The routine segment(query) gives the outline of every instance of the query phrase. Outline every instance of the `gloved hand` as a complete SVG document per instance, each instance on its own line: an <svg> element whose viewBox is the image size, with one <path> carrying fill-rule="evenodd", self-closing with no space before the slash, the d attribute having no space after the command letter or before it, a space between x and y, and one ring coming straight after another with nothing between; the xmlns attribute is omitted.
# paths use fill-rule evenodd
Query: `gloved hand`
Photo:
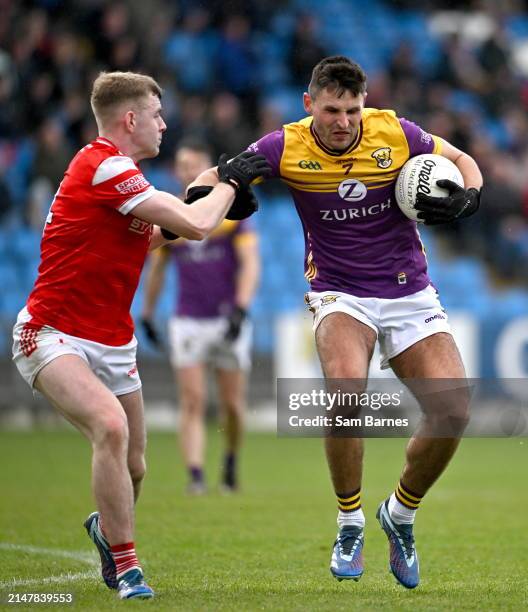
<svg viewBox="0 0 528 612"><path fill-rule="evenodd" d="M455 220L467 217L473 214L479 209L481 190L474 188L465 189L453 181L446 179L437 180L437 186L449 190L449 195L444 197L433 197L421 193L417 195L415 209L422 212L416 216L424 221L426 225L436 225L451 222Z"/></svg>
<svg viewBox="0 0 528 612"><path fill-rule="evenodd" d="M228 318L228 324L226 332L225 331L224 339L229 342L233 342L239 337L244 320L247 318L247 311L243 308L238 306L234 306Z"/></svg>
<svg viewBox="0 0 528 612"><path fill-rule="evenodd" d="M252 190L249 186L247 189L239 189L236 194L234 201L226 216L226 219L233 220L241 220L246 218L258 210L258 203ZM209 186L202 186L198 185L190 188L185 199L185 203L190 204L201 198L205 197L212 191L213 187Z"/></svg>
<svg viewBox="0 0 528 612"><path fill-rule="evenodd" d="M229 161L227 154L222 154L219 159L218 164L218 174L220 182L224 182L233 186L236 190L248 188L253 180L271 173L271 167L263 155L248 151L244 151Z"/></svg>
<svg viewBox="0 0 528 612"><path fill-rule="evenodd" d="M158 332L150 318L141 317L140 324L147 338L151 344L157 348L161 348L162 344Z"/></svg>

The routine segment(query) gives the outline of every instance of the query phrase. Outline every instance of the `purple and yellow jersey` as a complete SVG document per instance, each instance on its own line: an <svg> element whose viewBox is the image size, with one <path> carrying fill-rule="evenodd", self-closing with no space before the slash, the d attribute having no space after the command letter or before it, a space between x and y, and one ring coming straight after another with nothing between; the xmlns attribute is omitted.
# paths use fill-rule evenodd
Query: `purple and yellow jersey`
<svg viewBox="0 0 528 612"><path fill-rule="evenodd" d="M197 318L211 318L227 314L234 303L235 298L238 263L236 248L244 242L256 240L256 235L250 220L236 221L226 220L203 241L178 240L169 248L178 272L178 284L179 288L175 311L176 315Z"/></svg>
<svg viewBox="0 0 528 612"><path fill-rule="evenodd" d="M396 202L394 187L400 169L409 158L426 153L440 153L442 140L425 132L415 124L396 116L393 111L367 108L362 112L362 121L356 139L345 153L337 153L326 148L311 128L312 116L286 126L265 136L248 148L264 155L272 166L272 176L279 177L289 188L302 223L305 237L305 275L313 291L337 290L361 297L397 298L417 292L429 284L426 261L416 224L403 215Z"/></svg>

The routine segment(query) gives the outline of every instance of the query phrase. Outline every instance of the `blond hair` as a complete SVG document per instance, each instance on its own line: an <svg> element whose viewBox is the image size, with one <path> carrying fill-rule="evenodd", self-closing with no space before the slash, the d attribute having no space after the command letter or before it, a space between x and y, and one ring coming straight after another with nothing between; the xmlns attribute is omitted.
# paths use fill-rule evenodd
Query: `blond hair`
<svg viewBox="0 0 528 612"><path fill-rule="evenodd" d="M150 76L137 73L117 71L113 72L101 72L94 82L90 100L92 109L98 124L104 124L115 108L124 102L140 103L152 93L161 99L162 90L158 83Z"/></svg>

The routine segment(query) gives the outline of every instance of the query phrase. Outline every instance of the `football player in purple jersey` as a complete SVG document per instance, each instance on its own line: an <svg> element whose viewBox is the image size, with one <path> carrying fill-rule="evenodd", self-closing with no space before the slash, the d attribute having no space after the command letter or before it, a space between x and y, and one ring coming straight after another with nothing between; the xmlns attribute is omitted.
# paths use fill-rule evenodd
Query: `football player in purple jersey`
<svg viewBox="0 0 528 612"><path fill-rule="evenodd" d="M394 187L400 169L409 158L426 153L440 154L453 162L464 176L464 189L450 181L438 181L448 195L438 199L420 194L416 205L421 220L430 225L456 221L477 212L483 180L477 164L469 155L391 111L365 107L368 79L360 66L344 56L327 57L316 65L303 103L308 116L263 137L248 148L265 156L272 167L272 175L287 184L303 226L305 237L305 275L311 286L305 299L313 314L316 345L327 386L332 387L332 381L347 382L347 391L364 392L370 362L376 341L380 343L382 367L389 368L417 394L409 380L465 379L465 370L444 310L427 272L427 264L416 223L402 214L395 201ZM424 412L422 422L407 445L403 470L395 490L379 505L377 517L389 540L391 570L402 585L411 589L419 584L419 567L413 532L414 518L422 498L445 469L456 450L468 418L469 398L465 390L457 393L421 394L418 398ZM359 580L363 572L364 515L361 506L363 438L328 435L325 440L327 459L338 503L338 530L330 568L335 578ZM199 176L194 184L216 184L213 169ZM447 417L452 428L448 436L438 423Z"/></svg>
<svg viewBox="0 0 528 612"><path fill-rule="evenodd" d="M207 491L204 469L206 429L205 418L207 403L207 366L212 366L215 370L220 410L224 421L225 449L221 478L221 489L225 492L235 492L239 485L238 473L239 453L242 441L246 394L247 374L251 365L252 326L247 313L259 281L260 261L257 235L250 219L224 221L215 233L202 242L179 240L154 252L151 257L146 280L142 325L149 339L155 344L161 344L153 319L156 304L164 282L167 265L172 263L177 271L178 289L174 312L169 322L169 338L171 361L178 386L180 413L179 442L188 475L187 493L197 495ZM184 192L190 183L203 171L211 166L212 158L209 149L202 143L190 140L180 143L176 152L174 170Z"/></svg>

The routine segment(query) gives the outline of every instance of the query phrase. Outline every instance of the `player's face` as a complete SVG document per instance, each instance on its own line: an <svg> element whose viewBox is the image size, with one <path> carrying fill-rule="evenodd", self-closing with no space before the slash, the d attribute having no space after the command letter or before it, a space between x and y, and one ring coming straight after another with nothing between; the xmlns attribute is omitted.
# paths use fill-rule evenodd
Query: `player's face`
<svg viewBox="0 0 528 612"><path fill-rule="evenodd" d="M134 114L134 125L133 138L135 147L138 151L135 157L138 159L152 158L158 155L163 133L166 129L166 125L161 115L161 103L158 97L154 94L150 94L142 104L138 105L137 109Z"/></svg>
<svg viewBox="0 0 528 612"><path fill-rule="evenodd" d="M345 150L351 145L357 134L361 120L361 115L365 102L366 94L353 95L350 91L346 91L340 96L335 92L323 88L314 99L308 93L304 93L304 106L306 111L313 116L313 126L318 136L326 147L336 150Z"/></svg>
<svg viewBox="0 0 528 612"><path fill-rule="evenodd" d="M175 159L175 173L183 188L185 190L191 182L195 180L197 176L212 166L212 161L209 155L205 152L193 150L192 148L182 147L177 151Z"/></svg>

